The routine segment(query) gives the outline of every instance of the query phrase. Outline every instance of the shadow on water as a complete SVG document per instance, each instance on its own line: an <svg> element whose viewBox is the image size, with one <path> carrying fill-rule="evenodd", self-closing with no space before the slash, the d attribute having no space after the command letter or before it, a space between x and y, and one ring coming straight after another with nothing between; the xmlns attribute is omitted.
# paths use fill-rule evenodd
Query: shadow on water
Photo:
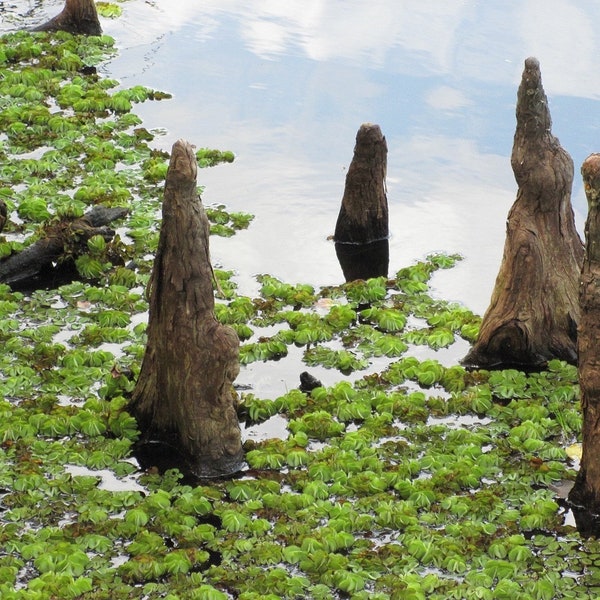
<svg viewBox="0 0 600 600"><path fill-rule="evenodd" d="M585 486L581 484L580 479L583 472L578 468L578 476L575 482L570 482L564 486L563 493L557 492L566 510L572 515L573 523L582 538L600 538L600 515L598 509L598 505L592 503L584 490Z"/></svg>
<svg viewBox="0 0 600 600"><path fill-rule="evenodd" d="M585 500L574 489L575 482L570 480L563 480L549 486L549 488L553 493L557 502L561 508L560 513L563 517L564 521L564 525L575 527L582 538L600 538L600 514L586 507ZM579 466L577 463L575 466L579 473Z"/></svg>
<svg viewBox="0 0 600 600"><path fill-rule="evenodd" d="M51 265L47 266L36 275L25 279L19 282L10 284L11 290L26 293L31 293L37 290L54 290L61 286L69 284L77 280L81 280L81 276L77 269L76 264L72 261L66 261L59 264Z"/></svg>

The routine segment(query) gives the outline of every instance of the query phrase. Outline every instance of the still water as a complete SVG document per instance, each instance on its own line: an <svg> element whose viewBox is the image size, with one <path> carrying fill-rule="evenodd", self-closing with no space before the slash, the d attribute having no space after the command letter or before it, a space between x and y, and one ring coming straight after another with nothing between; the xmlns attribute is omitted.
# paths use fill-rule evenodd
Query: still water
<svg viewBox="0 0 600 600"><path fill-rule="evenodd" d="M140 84L172 93L174 99L135 107L149 129L160 131L154 144L167 150L181 137L198 146L234 151L236 162L199 172L205 204L224 203L230 210L252 212L256 217L249 230L227 240L211 240L214 264L236 272L241 293L254 294L256 273L269 273L289 282L305 282L320 286L344 281L329 235L333 233L357 131L362 122L377 122L388 140L388 197L390 217L390 274L434 251L458 252L465 258L455 269L434 276L436 294L462 303L480 314L486 309L501 260L507 214L517 192L510 164L516 93L526 56L538 57L553 119L553 131L574 159L576 174L572 200L581 233L587 208L578 170L587 154L600 150L600 71L594 61L600 52L600 3L590 0L371 0L253 0L127 0L120 20L101 20L104 31L116 39L120 55L102 68L105 75L119 79L125 87ZM42 21L60 11L63 1L15 0L5 7L3 31Z"/></svg>

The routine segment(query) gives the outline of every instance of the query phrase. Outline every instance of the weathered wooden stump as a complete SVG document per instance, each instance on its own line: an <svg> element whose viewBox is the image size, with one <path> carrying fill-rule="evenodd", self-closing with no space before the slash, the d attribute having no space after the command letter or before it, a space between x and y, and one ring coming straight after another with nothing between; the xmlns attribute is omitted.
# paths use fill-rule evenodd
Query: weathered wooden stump
<svg viewBox="0 0 600 600"><path fill-rule="evenodd" d="M99 20L94 0L66 0L65 6L62 11L58 15L46 22L32 29L34 31L66 31L73 34L94 35L101 35L102 31Z"/></svg>
<svg viewBox="0 0 600 600"><path fill-rule="evenodd" d="M575 484L570 493L569 500L574 504L595 516L595 535L600 532L600 450L600 346L598 342L600 336L600 154L592 154L582 164L582 173L589 209L585 229L586 240L585 255L581 276L581 315L578 336L578 345L579 359L578 363L579 379L583 417L583 453L579 470ZM594 519L587 519L588 527Z"/></svg>
<svg viewBox="0 0 600 600"><path fill-rule="evenodd" d="M573 178L573 161L551 132L551 119L546 96L542 84L539 63L535 58L527 58L517 98L516 116L517 122L511 159L511 163L518 186L517 198L508 215L507 231L503 257L489 306L483 318L478 340L462 362L465 366L489 368L515 366L527 370L541 367L550 359L557 358L573 363L577 360L577 324L579 320L579 279L584 250L581 240L576 230L570 198Z"/></svg>
<svg viewBox="0 0 600 600"><path fill-rule="evenodd" d="M57 262L64 266L64 259L68 258L72 265L75 257L88 252L87 241L93 236L100 235L108 242L114 237L115 231L106 226L111 222L125 216L129 210L122 208L111 208L96 206L79 218L73 219L66 219L52 223L46 228L42 237L22 251L9 256L0 263L0 283L7 284L16 289L35 289L39 287L46 287L47 282L51 280L56 271L53 265Z"/></svg>
<svg viewBox="0 0 600 600"><path fill-rule="evenodd" d="M379 276L387 276L389 263L389 244L388 207L386 193L387 145L379 125L367 123L360 126L357 134L353 158L347 173L343 198L336 225L334 237L336 253L346 280L366 279Z"/></svg>
<svg viewBox="0 0 600 600"><path fill-rule="evenodd" d="M197 162L193 150L187 142L180 140L174 144L165 185L161 232L149 288L149 315L147 347L130 406L131 412L137 419L142 435L140 447L148 451L152 446L177 449L180 470L198 477L226 476L240 470L244 460L232 382L239 372L239 340L234 330L219 323L214 314L213 273L209 255L209 223L196 188Z"/></svg>

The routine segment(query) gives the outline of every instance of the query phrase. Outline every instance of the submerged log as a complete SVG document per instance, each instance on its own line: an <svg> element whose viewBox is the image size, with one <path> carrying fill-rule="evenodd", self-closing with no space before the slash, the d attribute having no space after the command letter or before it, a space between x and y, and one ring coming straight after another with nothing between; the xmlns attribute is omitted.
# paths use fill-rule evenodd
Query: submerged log
<svg viewBox="0 0 600 600"><path fill-rule="evenodd" d="M527 370L542 367L548 360L556 358L575 363L577 359L577 324L579 320L579 280L584 250L575 226L573 211L570 198L573 179L573 161L551 132L551 117L541 79L539 63L535 58L527 58L517 98L516 116L517 122L511 159L511 163L518 186L517 196L508 216L504 254L489 306L483 318L478 340L461 363L468 367L496 368L514 366Z"/></svg>
<svg viewBox="0 0 600 600"><path fill-rule="evenodd" d="M389 244L388 207L386 193L387 145L379 125L367 123L360 126L357 134L354 155L347 174L342 202L336 225L334 237L336 253L346 280L366 279L379 276L387 276L389 261Z"/></svg>
<svg viewBox="0 0 600 600"><path fill-rule="evenodd" d="M101 35L102 31L99 20L94 0L66 0L65 6L62 11L58 15L46 22L32 29L34 31L66 31L73 34L94 35Z"/></svg>
<svg viewBox="0 0 600 600"><path fill-rule="evenodd" d="M598 535L600 531L600 463L598 459L600 452L600 347L598 343L600 334L600 154L592 154L583 162L582 171L584 186L589 208L585 229L586 242L585 255L581 276L581 316L578 334L578 348L579 356L578 367L583 419L583 454L575 484L569 495L570 502L589 513L588 518L581 518L589 534Z"/></svg>
<svg viewBox="0 0 600 600"><path fill-rule="evenodd" d="M214 314L213 273L209 255L209 223L196 188L197 162L193 150L187 142L180 140L174 144L164 190L163 216L159 242L149 287L149 308L148 339L140 374L133 393L130 410L137 419L142 435L139 450L143 451L176 449L172 459L183 472L198 477L226 476L240 470L244 461L233 383L239 371L239 340L234 330L219 323Z"/></svg>
<svg viewBox="0 0 600 600"><path fill-rule="evenodd" d="M28 288L44 287L44 283L54 268L54 263L62 263L66 258L71 260L88 251L87 242L93 236L100 235L108 242L114 237L115 231L105 226L117 219L124 217L129 210L122 208L111 208L96 206L79 218L59 221L50 225L45 229L43 237L27 247L22 251L12 255L0 262L0 282L19 289Z"/></svg>

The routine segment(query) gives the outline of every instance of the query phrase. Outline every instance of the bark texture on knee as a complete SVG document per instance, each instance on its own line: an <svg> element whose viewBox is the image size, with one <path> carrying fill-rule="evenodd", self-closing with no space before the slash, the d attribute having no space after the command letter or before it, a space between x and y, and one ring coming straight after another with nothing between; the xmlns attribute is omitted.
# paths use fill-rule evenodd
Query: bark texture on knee
<svg viewBox="0 0 600 600"><path fill-rule="evenodd" d="M542 85L539 62L534 58L527 58L518 92L516 114L517 122L511 159L511 163L518 186L517 196L508 216L504 254L489 306L483 318L478 340L462 362L467 366L490 368L516 365L523 369L538 368L554 357L574 363L577 359L577 326L579 319L579 279L584 250L575 226L571 197L573 177L573 161L551 131L551 119L547 99Z"/></svg>
<svg viewBox="0 0 600 600"><path fill-rule="evenodd" d="M388 208L386 192L387 144L379 125L367 123L362 125L357 133L353 159L348 170L342 202L336 225L334 237L336 252L346 280L365 279L382 275L387 276L389 259L389 241Z"/></svg>
<svg viewBox="0 0 600 600"><path fill-rule="evenodd" d="M65 6L61 12L53 18L39 26L34 28L33 31L66 31L73 34L96 35L101 35L102 31L99 20L94 0L66 0Z"/></svg>
<svg viewBox="0 0 600 600"><path fill-rule="evenodd" d="M219 323L214 314L213 273L209 255L209 223L197 191L197 161L191 146L181 140L174 144L165 186L162 223L159 242L149 288L149 315L147 347L131 404L131 411L137 419L145 441L149 443L161 442L177 450L187 463L181 466L195 475L202 477L227 475L239 470L244 462L233 382L239 371L239 340L234 330Z"/></svg>
<svg viewBox="0 0 600 600"><path fill-rule="evenodd" d="M579 362L578 364L583 416L583 453L577 479L569 497L572 502L596 515L596 529L598 529L598 514L600 514L600 462L597 458L600 454L600 347L598 343L600 334L600 154L593 154L586 159L582 166L582 173L589 210L585 228L586 242L585 256L581 277L581 316L578 339Z"/></svg>

